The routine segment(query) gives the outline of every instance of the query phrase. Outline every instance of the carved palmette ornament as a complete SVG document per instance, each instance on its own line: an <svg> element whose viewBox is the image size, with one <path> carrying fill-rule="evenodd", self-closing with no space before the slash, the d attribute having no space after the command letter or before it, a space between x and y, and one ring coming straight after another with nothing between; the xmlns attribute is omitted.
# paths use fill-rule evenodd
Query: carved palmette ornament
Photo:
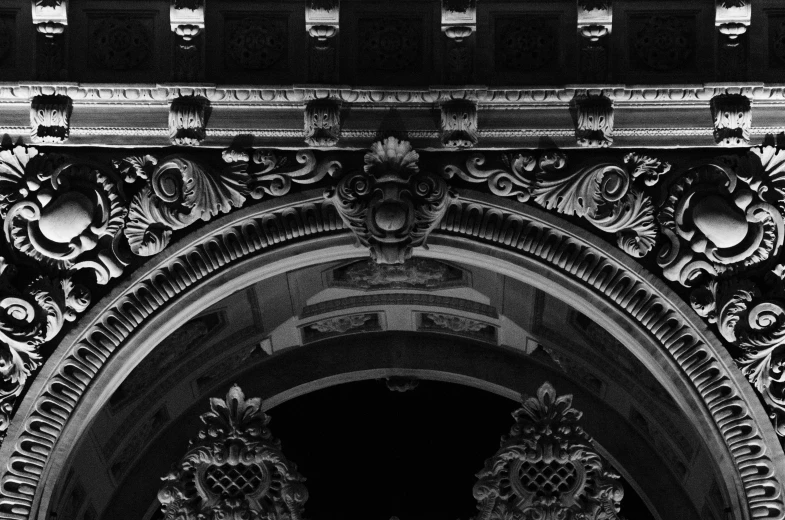
<svg viewBox="0 0 785 520"><path fill-rule="evenodd" d="M127 211L114 173L87 162L80 162L68 156L55 154L39 154L35 148L19 146L12 149L0 151L0 215L4 220L5 239L13 248L52 270L93 269L99 283L107 283L110 278L119 276L124 265L117 250L118 242Z"/></svg>
<svg viewBox="0 0 785 520"><path fill-rule="evenodd" d="M142 256L151 256L163 250L169 242L173 231L187 227L200 219L206 221L222 213L227 213L233 208L240 207L245 201L247 179L244 174L245 163L239 162L221 171L210 171L203 164L182 156L170 156L155 164L148 182L131 201L125 233L132 252ZM152 166L144 161L156 161L151 156L125 159L129 169L143 172Z"/></svg>
<svg viewBox="0 0 785 520"><path fill-rule="evenodd" d="M515 424L508 435L502 438L501 447L493 457L487 460L473 491L479 510L475 520L537 519L542 520L612 520L620 518L619 511L624 492L617 475L594 447L590 437L577 423L583 414L572 407L572 395L557 396L553 386L546 382L538 390L536 396L524 400L521 408L513 413Z"/></svg>
<svg viewBox="0 0 785 520"><path fill-rule="evenodd" d="M187 146L198 146L204 141L206 134L206 119L208 103L206 99L195 96L182 96L173 100L170 106L169 117L169 131L172 144Z"/></svg>
<svg viewBox="0 0 785 520"><path fill-rule="evenodd" d="M372 259L381 264L400 264L411 257L413 247L424 246L430 232L438 225L455 195L450 192L444 178L429 172L420 172L417 164L419 157L408 142L389 137L383 141L376 142L365 156L364 171L349 174L340 179L336 187L326 190L325 198L333 204L345 224L355 235L361 245L370 248Z"/></svg>
<svg viewBox="0 0 785 520"><path fill-rule="evenodd" d="M301 520L303 508L308 496L303 477L296 471L296 466L282 454L279 441L273 438L267 426L270 419L261 409L261 398L246 399L240 388L236 385L229 390L225 400L214 398L210 400L211 411L202 415L203 427L185 455L169 474L163 478L165 484L158 494L166 520Z"/></svg>

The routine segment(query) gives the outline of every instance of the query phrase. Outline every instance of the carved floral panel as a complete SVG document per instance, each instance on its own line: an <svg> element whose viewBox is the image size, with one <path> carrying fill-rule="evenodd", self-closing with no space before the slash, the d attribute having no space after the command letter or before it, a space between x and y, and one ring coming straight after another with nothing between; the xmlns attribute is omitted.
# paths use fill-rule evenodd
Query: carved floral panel
<svg viewBox="0 0 785 520"><path fill-rule="evenodd" d="M421 70L424 46L423 38L422 19L418 18L386 18L361 18L358 22L358 65L361 70L374 70L386 72L404 72L409 75Z"/></svg>
<svg viewBox="0 0 785 520"><path fill-rule="evenodd" d="M116 14L90 17L88 27L88 59L91 66L96 69L116 71L122 71L148 69L152 68L154 57L157 52L153 19L127 13L114 13Z"/></svg>
<svg viewBox="0 0 785 520"><path fill-rule="evenodd" d="M769 38L768 44L769 54L769 67L776 69L785 69L785 13L776 12L769 14L768 18Z"/></svg>
<svg viewBox="0 0 785 520"><path fill-rule="evenodd" d="M638 70L656 72L691 71L696 63L696 19L694 15L687 15L663 12L644 16L630 16L628 29L631 66Z"/></svg>
<svg viewBox="0 0 785 520"><path fill-rule="evenodd" d="M552 71L558 69L559 63L558 47L559 43L559 21L558 17L533 15L523 16L511 16L498 16L495 21L494 56L496 70L526 74L540 71Z"/></svg>
<svg viewBox="0 0 785 520"><path fill-rule="evenodd" d="M286 16L276 15L251 15L231 14L226 17L224 28L224 57L227 69L236 67L244 70L257 71L271 69L281 70L288 67L288 20Z"/></svg>

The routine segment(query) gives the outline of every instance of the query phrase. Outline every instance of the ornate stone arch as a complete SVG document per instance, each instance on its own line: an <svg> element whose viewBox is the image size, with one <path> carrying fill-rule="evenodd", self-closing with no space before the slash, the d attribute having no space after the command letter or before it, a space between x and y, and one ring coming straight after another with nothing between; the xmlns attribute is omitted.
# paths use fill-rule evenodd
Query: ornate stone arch
<svg viewBox="0 0 785 520"><path fill-rule="evenodd" d="M566 297L633 349L679 398L681 408L692 413L723 468L727 492L738 501L733 507L738 518L782 518L785 514L782 491L783 453L765 412L717 339L676 294L632 259L581 228L534 207L467 190L458 190L430 238L430 250L416 249L413 254L485 265L544 287L560 287ZM0 451L0 459L7 461L1 481L0 515L10 518L32 518L46 513L51 491L46 485L62 468L64 448L77 438L123 376L161 339L160 323L183 323L185 316L219 297L265 276L311 262L351 258L368 254L351 246L353 239L338 215L317 191L291 195L236 211L210 223L174 243L130 274L109 294L96 303L59 344L25 393Z"/></svg>

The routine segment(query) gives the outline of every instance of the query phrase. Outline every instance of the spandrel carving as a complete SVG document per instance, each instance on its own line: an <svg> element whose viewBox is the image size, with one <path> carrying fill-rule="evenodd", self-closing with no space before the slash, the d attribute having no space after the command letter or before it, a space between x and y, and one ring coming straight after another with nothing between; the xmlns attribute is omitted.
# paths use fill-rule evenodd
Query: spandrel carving
<svg viewBox="0 0 785 520"><path fill-rule="evenodd" d="M153 255L164 249L169 242L173 231L184 228L200 220L207 220L241 206L246 200L246 181L243 163L217 171L211 171L202 163L180 156L170 156L156 163L149 181L131 201L125 233L132 252L143 257ZM151 166L152 158L142 162L130 158L125 160L135 172L143 172Z"/></svg>

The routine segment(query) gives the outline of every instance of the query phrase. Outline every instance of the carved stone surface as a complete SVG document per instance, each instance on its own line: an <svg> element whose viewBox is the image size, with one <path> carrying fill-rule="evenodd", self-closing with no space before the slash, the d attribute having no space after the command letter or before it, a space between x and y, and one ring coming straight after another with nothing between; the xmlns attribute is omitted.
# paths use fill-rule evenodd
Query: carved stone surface
<svg viewBox="0 0 785 520"><path fill-rule="evenodd" d="M714 120L714 135L716 143L727 146L740 146L748 144L750 140L751 116L750 100L744 95L721 95L712 98L711 103L712 116Z"/></svg>
<svg viewBox="0 0 785 520"><path fill-rule="evenodd" d="M610 99L601 95L583 95L575 97L575 106L577 114L576 129L576 136L578 144L585 147L609 147L613 142L613 105Z"/></svg>
<svg viewBox="0 0 785 520"><path fill-rule="evenodd" d="M341 125L340 112L340 104L335 101L327 99L313 100L306 107L304 113L304 125L305 141L311 146L335 146L340 138Z"/></svg>
<svg viewBox="0 0 785 520"><path fill-rule="evenodd" d="M496 342L497 336L497 331L496 327L488 323L467 317L463 316L432 312L416 312L417 330L431 332L452 333L494 343Z"/></svg>
<svg viewBox="0 0 785 520"><path fill-rule="evenodd" d="M662 15L655 15L643 22L641 27L633 36L632 45L637 61L649 69L661 72L670 71L684 67L694 55L695 50L694 31L694 18Z"/></svg>
<svg viewBox="0 0 785 520"><path fill-rule="evenodd" d="M513 196L523 203L533 197L535 202L550 210L554 210L560 213L582 217L604 232L616 233L618 246L631 256L644 257L654 246L657 234L654 219L654 209L651 198L632 182L641 177L647 185L653 185L661 172L669 170L669 166L645 156L633 153L627 155L623 166L610 163L597 164L571 172L564 172L566 158L558 152L545 152L538 158L532 155L520 153L503 156L503 168L481 169L485 162L485 155L473 153L466 162L466 172L461 166L449 164L444 167L445 174L450 178L454 176L472 183L485 182L492 193L503 197Z"/></svg>
<svg viewBox="0 0 785 520"><path fill-rule="evenodd" d="M288 35L286 19L278 17L245 17L228 19L225 25L226 42L225 49L227 62L246 70L263 70L283 65L288 55Z"/></svg>
<svg viewBox="0 0 785 520"><path fill-rule="evenodd" d="M706 434L724 439L727 459L732 461L739 474L739 492L751 510L766 511L774 516L782 516L781 489L764 434L758 427L748 400L741 393L699 326L646 275L624 263L596 239L574 236L574 226L560 227L558 220L543 220L542 212L529 213L525 206L498 201L490 204L483 198L451 201L438 231L444 240L452 235L492 246L501 252L520 255L521 261L546 265L570 279L606 305L613 306L680 367L685 381L713 414L714 424ZM14 510L19 515L29 514L40 477L37 468L48 460L79 401L106 361L127 344L130 337L144 326L149 316L170 310L182 300L178 297L193 290L227 266L294 240L303 246L309 238L331 236L343 226L332 205L310 198L280 209L243 213L217 230L192 235L180 250L151 270L137 272L127 285L101 304L101 314L113 318L86 323L63 353L62 362L69 370L54 369L24 415L11 444L2 447L9 454L7 476L1 482L2 512ZM22 482L30 494L17 493Z"/></svg>
<svg viewBox="0 0 785 520"><path fill-rule="evenodd" d="M0 151L0 215L4 220L5 237L8 244L12 244L15 250L41 264L57 270L80 269L93 269L99 283L106 283L109 278L119 275L123 268L116 251L127 209L113 173L63 155L40 155L36 149L18 146L12 149Z"/></svg>
<svg viewBox="0 0 785 520"><path fill-rule="evenodd" d="M124 161L141 163L140 170L148 169L154 166L148 182L131 201L127 225L124 230L132 253L143 256L151 256L163 250L169 242L173 231L187 227L200 219L205 221L222 213L228 212L234 207L240 207L246 200L246 180L238 171L237 167L218 172L209 171L204 165L189 159L173 156L158 160L149 156L140 160L132 157Z"/></svg>
<svg viewBox="0 0 785 520"><path fill-rule="evenodd" d="M182 96L173 100L170 106L169 115L169 136L172 144L196 146L202 143L205 138L206 118L206 114L208 103L205 99L195 96Z"/></svg>
<svg viewBox="0 0 785 520"><path fill-rule="evenodd" d="M280 153L270 150L258 150L253 153L252 161L255 166L249 171L248 188L251 196L256 199L262 199L265 195L274 196L282 196L288 194L293 183L304 185L317 183L327 176L338 177L342 174L342 166L340 162L329 157L317 163L314 152L307 150L302 150L296 153L295 159L302 167L291 169L291 159Z"/></svg>
<svg viewBox="0 0 785 520"><path fill-rule="evenodd" d="M258 398L247 399L236 384L228 392L225 400L214 398L210 400L211 411L201 415L204 426L182 459L164 479L165 484L158 494L165 520L184 518L235 518L281 520L301 520L303 508L308 496L303 477L296 471L296 466L283 455L279 441L273 438L267 426L270 419L261 409L262 401Z"/></svg>
<svg viewBox="0 0 785 520"><path fill-rule="evenodd" d="M438 225L450 200L454 197L443 178L432 173L419 171L418 161L419 157L408 142L391 137L383 141L376 142L365 156L364 171L349 174L341 178L336 187L328 189L325 193L325 198L333 203L347 227L353 231L360 244L370 248L372 258L380 264L399 264L411 257L413 247L424 246L430 232Z"/></svg>
<svg viewBox="0 0 785 520"><path fill-rule="evenodd" d="M72 101L68 96L50 95L48 96L37 96L32 99L30 112L31 130L31 140L36 143L62 143L68 139L70 132L70 118L72 110Z"/></svg>
<svg viewBox="0 0 785 520"><path fill-rule="evenodd" d="M720 157L706 165L686 171L670 185L669 196L658 217L664 234L669 241L657 256L665 277L691 288L690 302L695 311L715 325L723 338L742 351L735 358L745 375L760 393L769 407L778 434L785 437L785 386L782 382L781 367L785 358L785 285L783 281L783 215L785 211L785 151L771 146L754 148L744 156Z"/></svg>
<svg viewBox="0 0 785 520"><path fill-rule="evenodd" d="M556 51L558 36L550 19L533 16L523 18L510 18L496 19L496 41L495 60L497 69L512 71L536 71L554 64L556 57Z"/></svg>
<svg viewBox="0 0 785 520"><path fill-rule="evenodd" d="M546 382L538 389L536 397L527 397L513 415L516 422L509 435L502 438L501 447L493 458L487 460L484 469L477 475L479 479L473 488L479 511L476 520L503 520L511 518L617 520L624 491L616 473L594 447L590 436L577 424L583 413L572 407L572 395L557 396L553 386Z"/></svg>
<svg viewBox="0 0 785 520"><path fill-rule="evenodd" d="M468 284L468 273L454 266L433 260L421 258L412 258L403 264L381 265L369 260L365 260L338 267L331 272L328 281L328 286L343 287L366 290L389 290L393 289L428 290L442 289L450 287L463 286Z"/></svg>
<svg viewBox="0 0 785 520"><path fill-rule="evenodd" d="M68 25L68 0L32 0L32 19L34 24L48 23L49 22L64 25Z"/></svg>
<svg viewBox="0 0 785 520"><path fill-rule="evenodd" d="M441 104L441 120L442 142L446 147L453 148L465 148L474 146L478 141L477 108L474 102L467 100L454 100Z"/></svg>
<svg viewBox="0 0 785 520"><path fill-rule="evenodd" d="M145 22L129 17L119 18L107 17L93 19L90 36L90 55L95 66L99 68L121 71L141 68L147 64L152 55L154 47L153 35Z"/></svg>
<svg viewBox="0 0 785 520"><path fill-rule="evenodd" d="M363 69L377 70L389 72L419 70L422 62L422 20L418 18L386 18L382 19L360 19L358 24L359 30L359 37L358 44L362 50L359 54L359 66Z"/></svg>

